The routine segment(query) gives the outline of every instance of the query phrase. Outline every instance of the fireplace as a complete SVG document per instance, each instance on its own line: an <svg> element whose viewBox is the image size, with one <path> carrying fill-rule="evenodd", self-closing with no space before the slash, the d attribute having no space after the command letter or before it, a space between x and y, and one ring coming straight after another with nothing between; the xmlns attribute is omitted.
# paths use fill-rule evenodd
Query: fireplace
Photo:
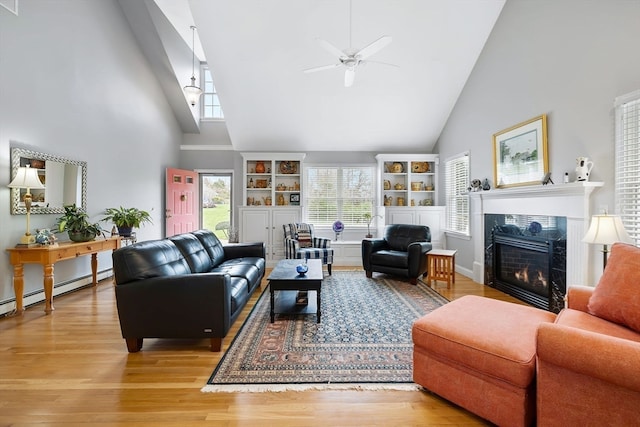
<svg viewBox="0 0 640 427"><path fill-rule="evenodd" d="M556 217L534 217L541 222L532 220L531 216L495 215L487 215L486 220L494 226L484 228L490 232L486 240L485 263L485 284L500 290L536 307L555 312L559 312L564 306L564 296L566 292L566 234L563 230L564 218ZM521 225L529 222L528 226Z"/></svg>

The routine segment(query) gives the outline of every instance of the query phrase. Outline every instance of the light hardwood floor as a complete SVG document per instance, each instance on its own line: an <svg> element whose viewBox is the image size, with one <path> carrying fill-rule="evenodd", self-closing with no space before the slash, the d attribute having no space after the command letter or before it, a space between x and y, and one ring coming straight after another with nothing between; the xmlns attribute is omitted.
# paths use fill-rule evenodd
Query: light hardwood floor
<svg viewBox="0 0 640 427"><path fill-rule="evenodd" d="M55 312L45 316L42 303L28 308L24 316L0 318L0 426L55 425L82 425L199 426L203 425L230 426L468 426L487 425L484 421L462 409L426 391L317 391L270 393L204 393L200 392L224 352L210 353L207 340L163 340L145 339L142 352L129 354L120 333L112 280L104 280L96 286L55 298ZM458 274L455 283L448 291L441 281L434 288L450 300L471 294L515 302L520 302L494 289L478 284ZM225 351L261 292L257 291L222 343ZM190 313L175 312L176 321Z"/></svg>

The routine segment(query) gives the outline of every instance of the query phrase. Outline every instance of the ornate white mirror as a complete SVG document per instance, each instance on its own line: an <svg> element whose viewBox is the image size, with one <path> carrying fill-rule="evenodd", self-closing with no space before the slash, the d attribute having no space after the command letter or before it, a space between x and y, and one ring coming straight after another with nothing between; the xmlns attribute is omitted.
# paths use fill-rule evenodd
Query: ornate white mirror
<svg viewBox="0 0 640 427"><path fill-rule="evenodd" d="M11 147L11 163L12 169L11 180L15 177L19 167L27 166L37 169L41 181L44 185L45 189L32 190L32 197L31 214L51 214L64 212L64 205L74 204L86 210L86 191L87 163L83 161L78 161L21 148ZM23 198L27 189L11 188L11 214L27 214Z"/></svg>

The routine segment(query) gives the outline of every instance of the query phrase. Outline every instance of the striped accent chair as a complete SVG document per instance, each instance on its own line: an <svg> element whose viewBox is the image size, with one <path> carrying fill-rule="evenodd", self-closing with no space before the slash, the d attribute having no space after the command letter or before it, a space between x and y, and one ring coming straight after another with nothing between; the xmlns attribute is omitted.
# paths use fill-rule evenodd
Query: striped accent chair
<svg viewBox="0 0 640 427"><path fill-rule="evenodd" d="M322 264L327 265L329 275L331 275L331 268L333 261L333 248L330 248L331 240L327 238L317 237L314 234L314 229L312 224L304 223L283 224L284 232L285 258L289 259L322 259Z"/></svg>

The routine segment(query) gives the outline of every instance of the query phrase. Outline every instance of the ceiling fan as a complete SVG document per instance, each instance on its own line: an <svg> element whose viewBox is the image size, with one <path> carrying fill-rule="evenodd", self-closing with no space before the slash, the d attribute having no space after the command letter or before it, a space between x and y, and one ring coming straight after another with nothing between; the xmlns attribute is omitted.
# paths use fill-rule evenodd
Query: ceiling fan
<svg viewBox="0 0 640 427"><path fill-rule="evenodd" d="M344 83L345 87L351 87L354 82L356 69L361 65L371 62L396 67L396 65L376 61L364 60L379 51L392 42L392 36L384 35L378 39L363 48L358 50L351 47L345 50L341 50L325 40L321 39L317 39L318 43L326 50L333 55L337 56L338 62L333 64L316 67L304 70L305 73L311 73L336 68L342 66L346 68L345 72ZM350 41L349 45L351 46L351 0L350 3L350 12L349 37Z"/></svg>

